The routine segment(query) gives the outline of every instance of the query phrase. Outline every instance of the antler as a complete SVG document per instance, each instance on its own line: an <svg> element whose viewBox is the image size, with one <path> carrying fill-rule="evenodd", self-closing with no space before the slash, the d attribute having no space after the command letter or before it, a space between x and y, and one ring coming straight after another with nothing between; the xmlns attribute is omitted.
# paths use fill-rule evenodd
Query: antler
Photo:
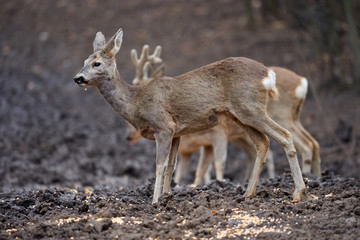
<svg viewBox="0 0 360 240"><path fill-rule="evenodd" d="M136 75L133 81L133 85L143 85L147 83L157 77L163 76L164 68L163 60L160 57L162 48L159 46L156 47L153 54L149 56L149 47L148 45L144 45L141 53L140 58L138 58L136 49L132 49L131 54L132 61L135 66L136 70ZM153 66L157 64L160 64L156 69L152 71Z"/></svg>

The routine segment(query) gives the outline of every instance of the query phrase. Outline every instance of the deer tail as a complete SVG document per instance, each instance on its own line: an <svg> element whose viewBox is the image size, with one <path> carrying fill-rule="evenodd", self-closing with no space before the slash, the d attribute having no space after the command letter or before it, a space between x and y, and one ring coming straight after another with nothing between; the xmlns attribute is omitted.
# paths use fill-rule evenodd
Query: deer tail
<svg viewBox="0 0 360 240"><path fill-rule="evenodd" d="M269 97L273 99L278 99L279 95L279 92L277 88L276 87L276 75L274 71L270 69L268 71L268 76L263 79L263 84L266 90L268 90Z"/></svg>

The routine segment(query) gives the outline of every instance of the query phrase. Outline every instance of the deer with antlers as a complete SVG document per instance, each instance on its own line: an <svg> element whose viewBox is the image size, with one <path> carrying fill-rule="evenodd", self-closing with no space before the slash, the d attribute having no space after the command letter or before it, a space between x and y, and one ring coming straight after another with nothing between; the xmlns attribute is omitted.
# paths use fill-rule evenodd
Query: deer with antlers
<svg viewBox="0 0 360 240"><path fill-rule="evenodd" d="M218 180L223 180L224 169L227 153L227 143L230 141L244 151L250 158L254 156L253 152L253 148L251 144L244 131L240 126L230 119L228 119L224 122L219 124L213 128L206 130L182 136L178 150L179 154L179 159L174 178L176 183L180 183L190 161L192 154L196 153L200 151L200 159L194 184L197 185L201 183L204 177L207 184L210 180L209 174L203 176L202 164L208 164L212 157L215 156L216 172L216 176ZM160 56L162 49L160 45L156 47L153 54L149 55L149 46L144 44L139 58L136 49L131 49L131 58L135 68L135 77L132 83L135 86L143 86L147 84L155 78L164 76L164 63ZM131 145L138 142L142 137L139 131L129 124L128 125L129 133L127 139ZM271 151L269 148L266 162L270 179L275 176ZM248 174L250 170L251 164L255 158L247 159L246 173L243 178L245 181L248 177ZM256 158L256 150L255 155Z"/></svg>
<svg viewBox="0 0 360 240"><path fill-rule="evenodd" d="M195 133L182 136L179 148L179 159L174 178L176 183L180 183L189 163L193 153L199 152L200 147L204 147L201 152L194 184L198 186L205 178L205 183L209 182L210 178L206 170L214 158L217 180L222 180L224 173L224 167L226 159L227 141L231 142L236 146L245 151L247 157L245 174L243 176L243 180L247 179L250 172L252 162L256 157L256 151L242 128L232 120L228 120L211 129ZM277 123L290 130L294 137L295 146L300 152L302 158L303 174L313 173L318 176L321 176L319 145L317 141L305 130L300 121L300 115L306 96L308 83L306 78L300 76L289 70L278 67L270 67L277 74L277 87L281 95L277 101L270 100L268 106L268 113ZM133 82L133 85L144 85L148 83L150 78L145 75L154 74L158 77L163 76L163 61L160 57L161 51L161 47L157 46L154 53L150 57L149 52L148 45L144 45L141 56L138 60L135 48L132 51L132 59L137 72L144 72L143 76L137 75ZM274 178L274 166L272 154L269 148L267 156L267 162L268 174L270 178ZM129 132L128 140L133 143L138 141L141 137L140 133L132 127ZM152 59L156 54L158 61L162 63L161 70L157 69L152 73L149 68L154 62Z"/></svg>
<svg viewBox="0 0 360 240"><path fill-rule="evenodd" d="M153 199L153 203L157 203L161 194L170 192L170 185L175 164L180 139L182 135L212 128L225 119L229 117L243 127L256 148L257 156L247 189L244 195L246 197L254 197L261 169L265 161L266 154L269 144L268 135L276 140L284 149L287 156L294 181L295 187L293 194L293 201L298 202L304 197L306 192L291 133L279 125L268 116L266 108L269 98L276 96L277 90L275 85L276 79L274 72L256 61L240 57L232 57L199 68L175 77L163 77L154 79L144 86L137 87L129 85L121 78L116 65L115 55L120 49L122 42L123 32L120 28L107 44L104 36L101 32L97 33L93 44L94 52L85 60L83 68L75 75L74 80L79 86L95 86L118 114L140 131L142 136L156 141L156 175Z"/></svg>

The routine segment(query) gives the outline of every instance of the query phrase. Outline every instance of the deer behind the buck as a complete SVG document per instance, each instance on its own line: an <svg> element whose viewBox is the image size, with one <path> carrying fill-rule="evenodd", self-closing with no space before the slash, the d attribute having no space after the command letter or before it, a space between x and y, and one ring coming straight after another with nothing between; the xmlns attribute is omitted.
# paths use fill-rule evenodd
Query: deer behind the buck
<svg viewBox="0 0 360 240"><path fill-rule="evenodd" d="M270 100L267 107L269 116L279 124L289 130L293 137L296 149L301 153L302 163L302 171L305 175L311 173L321 177L321 164L319 144L312 136L302 125L300 121L300 116L307 92L308 81L303 77L287 69L279 67L270 67L276 74L277 78L276 85L280 94L277 100ZM251 162L256 156L256 152L253 146L249 144L246 136L241 135L242 128L228 121L224 129L226 129L228 134L228 139L237 145L241 144L241 148L246 151L247 159L247 169L249 169ZM212 159L212 149L206 149L201 156L196 173L195 185L201 183L208 166ZM215 139L211 142L218 144L217 142L225 142L222 140L223 133L212 131L207 131L208 138ZM219 158L215 158L215 170L220 166L220 171L223 172L223 164L216 164ZM183 174L180 167L175 174L177 175ZM191 141L187 134L186 141ZM268 162L273 158L268 156ZM219 124L217 128L222 129ZM193 134L200 136L200 133ZM183 165L180 160L179 165ZM216 139L219 135L220 140ZM203 136L206 133L201 132ZM238 143L236 140L242 140ZM247 170L245 175L247 179ZM214 148L214 156L216 151ZM223 173L219 174L223 177ZM237 133L235 135L231 133Z"/></svg>
<svg viewBox="0 0 360 240"><path fill-rule="evenodd" d="M96 86L117 113L139 130L143 137L156 140L156 176L153 203L157 202L161 194L170 191L170 185L176 159L180 136L213 127L225 118L230 117L243 126L246 132L256 147L257 155L249 184L244 196L249 197L254 196L261 169L265 161L265 157L269 144L269 140L266 135L275 139L284 149L288 158L295 185L293 196L293 202L300 201L306 190L302 177L291 134L272 120L267 114L266 107L269 97L276 92L274 72L257 62L246 58L229 58L205 66L173 78L165 77L155 79L145 86L137 87L130 86L121 78L116 66L115 54L120 50L123 33L121 28L106 45L104 36L101 32L97 32L93 45L95 50L84 63L82 70L74 77L74 81L81 86Z"/></svg>

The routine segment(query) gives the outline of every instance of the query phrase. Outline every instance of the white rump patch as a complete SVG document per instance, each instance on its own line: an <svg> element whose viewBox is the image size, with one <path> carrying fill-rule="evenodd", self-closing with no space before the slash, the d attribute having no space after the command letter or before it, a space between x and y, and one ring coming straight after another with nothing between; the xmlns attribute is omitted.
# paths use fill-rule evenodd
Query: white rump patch
<svg viewBox="0 0 360 240"><path fill-rule="evenodd" d="M305 99L307 94L308 88L308 82L306 78L302 78L301 81L300 85L298 85L295 91L296 97L299 98Z"/></svg>
<svg viewBox="0 0 360 240"><path fill-rule="evenodd" d="M270 90L274 88L276 84L276 73L274 71L270 70L268 70L268 75L267 77L263 79L263 84L265 88L265 89Z"/></svg>

